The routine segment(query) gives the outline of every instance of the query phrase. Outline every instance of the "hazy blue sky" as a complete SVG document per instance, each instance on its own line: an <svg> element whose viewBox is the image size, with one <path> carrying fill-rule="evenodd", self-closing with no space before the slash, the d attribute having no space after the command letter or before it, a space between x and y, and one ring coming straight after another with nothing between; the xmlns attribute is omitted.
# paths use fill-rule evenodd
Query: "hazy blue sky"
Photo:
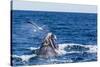
<svg viewBox="0 0 100 67"><path fill-rule="evenodd" d="M27 1L13 0L13 5L12 9L15 10L27 10L40 11L52 11L65 12L76 12L89 13L97 13L97 6L93 5L84 5L70 4L63 4L59 3L61 4L57 3L50 3L46 2L48 3L42 2L37 2Z"/></svg>

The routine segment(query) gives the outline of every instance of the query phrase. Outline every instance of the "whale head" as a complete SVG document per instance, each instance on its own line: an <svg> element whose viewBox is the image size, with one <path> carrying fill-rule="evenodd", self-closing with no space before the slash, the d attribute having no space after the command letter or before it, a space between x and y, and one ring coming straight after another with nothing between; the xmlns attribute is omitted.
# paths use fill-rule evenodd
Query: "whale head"
<svg viewBox="0 0 100 67"><path fill-rule="evenodd" d="M55 42L56 36L54 35L50 32L51 33L48 33L46 37L45 37L41 46L39 50L39 53L38 54L43 57L47 57L45 58L49 57L52 57L57 55L56 51L55 50L57 47Z"/></svg>
<svg viewBox="0 0 100 67"><path fill-rule="evenodd" d="M56 47L55 40L57 39L56 36L57 35L55 35L51 32L49 32L45 38L45 40L47 44L43 44L43 45L47 45L52 47L54 50ZM48 43L49 43L49 44L48 45Z"/></svg>

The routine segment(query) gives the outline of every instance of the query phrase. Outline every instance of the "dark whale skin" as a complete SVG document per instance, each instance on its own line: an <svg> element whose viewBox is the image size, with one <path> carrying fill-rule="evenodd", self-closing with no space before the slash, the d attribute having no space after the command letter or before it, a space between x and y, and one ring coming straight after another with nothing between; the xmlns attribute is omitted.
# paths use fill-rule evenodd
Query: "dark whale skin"
<svg viewBox="0 0 100 67"><path fill-rule="evenodd" d="M57 46L55 42L54 35L52 33L48 33L46 37L44 39L41 45L41 46L38 51L38 56L40 57L47 58L52 57L56 57L57 56L57 52L55 51L57 48Z"/></svg>

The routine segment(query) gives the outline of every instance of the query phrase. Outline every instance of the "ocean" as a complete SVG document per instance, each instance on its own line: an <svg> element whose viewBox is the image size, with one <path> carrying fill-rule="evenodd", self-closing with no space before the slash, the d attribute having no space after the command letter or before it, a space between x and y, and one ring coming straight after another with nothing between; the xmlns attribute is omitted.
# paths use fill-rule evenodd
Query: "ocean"
<svg viewBox="0 0 100 67"><path fill-rule="evenodd" d="M12 35L11 42L11 64L12 66L27 65L36 65L51 64L55 64L70 63L87 62L93 61L97 61L97 14L95 13L81 13L63 12L58 12L40 11L34 11L16 10L12 10L11 28L11 37ZM35 52L35 50L39 49L40 46L43 39L49 32L51 32L56 35L57 39L56 41L57 45L59 45L61 54L60 56L53 58L44 59L42 58L37 57L37 55ZM32 25L26 22L30 21L33 25Z"/></svg>

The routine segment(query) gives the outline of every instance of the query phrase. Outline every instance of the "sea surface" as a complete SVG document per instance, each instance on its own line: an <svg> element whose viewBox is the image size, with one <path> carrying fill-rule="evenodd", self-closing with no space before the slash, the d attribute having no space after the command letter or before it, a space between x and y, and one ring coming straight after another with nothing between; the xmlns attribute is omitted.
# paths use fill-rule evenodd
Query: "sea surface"
<svg viewBox="0 0 100 67"><path fill-rule="evenodd" d="M93 61L97 61L97 14L93 13L79 13L61 12L56 12L38 11L34 11L16 10L12 10L12 23L11 21L12 26L12 30L11 35L12 33L11 50L11 64L12 66L27 65L36 65L51 64L55 64L70 63L87 62ZM61 52L59 56L54 58L47 58L49 59L40 58L36 55L35 50L39 49L40 45L41 47L41 42L42 42L44 37L46 36L48 32L51 32L56 35L57 39L56 42L59 46L60 52ZM33 23L31 24L27 23L29 22Z"/></svg>

